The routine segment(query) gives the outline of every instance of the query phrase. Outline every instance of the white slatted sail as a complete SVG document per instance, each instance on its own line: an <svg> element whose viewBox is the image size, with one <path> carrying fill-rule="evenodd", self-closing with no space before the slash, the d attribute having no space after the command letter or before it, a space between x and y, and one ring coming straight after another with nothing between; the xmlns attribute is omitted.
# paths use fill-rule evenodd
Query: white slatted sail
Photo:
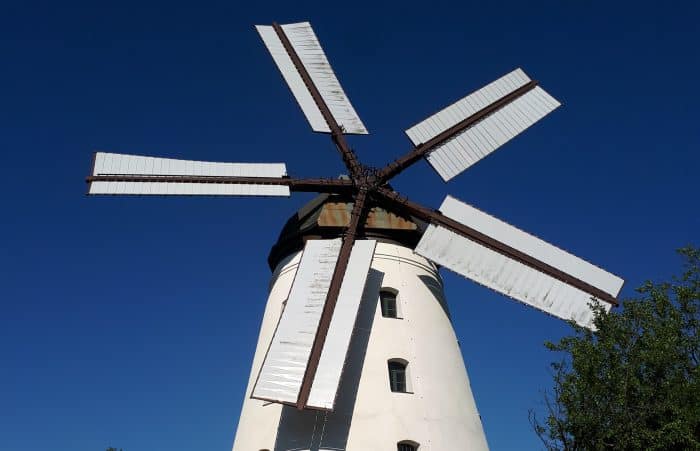
<svg viewBox="0 0 700 451"><path fill-rule="evenodd" d="M308 363L324 305L341 246L341 239L328 240L311 240L306 243L290 293L252 393L253 398L289 404L296 404ZM374 240L357 240L353 247L319 363L312 385L307 407L332 410L356 318L376 244Z"/></svg>
<svg viewBox="0 0 700 451"><path fill-rule="evenodd" d="M349 100L339 82L309 22L281 25L284 32L336 121L347 134L369 134ZM330 129L299 73L277 34L272 26L255 26L260 35L314 131L330 133Z"/></svg>
<svg viewBox="0 0 700 451"><path fill-rule="evenodd" d="M510 140L558 107L560 103L541 88L536 87L449 140L437 146L428 154L427 159L444 180L448 181ZM406 133L414 144L424 143L446 130L530 82L530 78L519 68L447 107L407 130Z"/></svg>
<svg viewBox="0 0 700 451"><path fill-rule="evenodd" d="M226 163L197 161L97 152L95 157L92 175L172 176L237 177L286 177L286 168L284 163ZM249 184L186 183L176 182L134 182L94 181L90 183L89 194L98 195L181 195L290 196L289 186L279 185Z"/></svg>
<svg viewBox="0 0 700 451"><path fill-rule="evenodd" d="M327 410L333 409L343 370L362 297L377 242L373 240L357 240L354 245L345 275L342 282L337 302L315 376L313 381L307 406Z"/></svg>
<svg viewBox="0 0 700 451"><path fill-rule="evenodd" d="M442 227L430 225L421 239L415 252L459 274L522 302L560 318L568 320L572 319L584 327L592 327L593 313L588 305L592 295L488 248L478 243ZM615 297L619 293L624 280L550 244L453 198L448 196L439 209L444 215L533 257ZM610 304L602 301L603 308L609 312Z"/></svg>
<svg viewBox="0 0 700 451"><path fill-rule="evenodd" d="M332 240L308 240L305 246L290 293L252 393L253 398L285 403L296 404L303 377L305 373L328 290L337 261L342 241L338 239Z"/></svg>

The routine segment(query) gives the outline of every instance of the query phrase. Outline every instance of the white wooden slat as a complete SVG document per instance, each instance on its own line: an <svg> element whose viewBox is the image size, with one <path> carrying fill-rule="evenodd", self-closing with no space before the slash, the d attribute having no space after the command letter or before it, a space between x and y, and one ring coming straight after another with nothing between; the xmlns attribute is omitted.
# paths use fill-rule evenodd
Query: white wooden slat
<svg viewBox="0 0 700 451"><path fill-rule="evenodd" d="M274 177L286 177L286 166L282 163L267 164L263 163L227 163L192 161L100 152L96 152L92 175L179 176L213 176ZM189 183L171 182L119 182L98 181L90 183L88 193L92 195L202 195L225 196L290 196L290 188L284 185L238 184Z"/></svg>
<svg viewBox="0 0 700 451"><path fill-rule="evenodd" d="M222 196L290 196L290 190L288 186L280 185L221 184L207 183L154 182L117 182L95 181L90 184L89 194L94 195L189 195Z"/></svg>
<svg viewBox="0 0 700 451"><path fill-rule="evenodd" d="M285 403L296 403L306 369L333 272L338 258L342 240L310 240L306 243L289 296L265 358L252 393L253 398Z"/></svg>
<svg viewBox="0 0 700 451"><path fill-rule="evenodd" d="M333 409L351 339L375 249L377 241L371 240L358 240L354 244L340 290L338 298L315 376L313 381L307 406L328 410Z"/></svg>
<svg viewBox="0 0 700 451"><path fill-rule="evenodd" d="M445 181L450 180L506 143L561 105L540 87L535 88L444 143L436 147L428 154L427 159Z"/></svg>
<svg viewBox="0 0 700 451"><path fill-rule="evenodd" d="M459 274L531 306L563 319L572 319L584 327L592 327L593 313L588 305L592 295L488 248L474 241L439 226L429 225L415 250L419 254ZM442 214L585 282L615 297L619 293L624 280L600 268L456 199L448 196L440 207ZM606 311L610 309L610 304L602 302Z"/></svg>
<svg viewBox="0 0 700 451"><path fill-rule="evenodd" d="M112 153L96 152L95 161L92 175L171 175L194 176L215 176L220 175L254 177L282 177L287 175L285 163L244 163L206 162ZM223 170L223 174L218 172Z"/></svg>
<svg viewBox="0 0 700 451"><path fill-rule="evenodd" d="M298 23L282 25L283 30L313 82L337 123L341 126L346 134L368 134L367 130L349 100L338 80L309 22ZM272 26L255 26L314 131L330 133L330 129L304 82Z"/></svg>

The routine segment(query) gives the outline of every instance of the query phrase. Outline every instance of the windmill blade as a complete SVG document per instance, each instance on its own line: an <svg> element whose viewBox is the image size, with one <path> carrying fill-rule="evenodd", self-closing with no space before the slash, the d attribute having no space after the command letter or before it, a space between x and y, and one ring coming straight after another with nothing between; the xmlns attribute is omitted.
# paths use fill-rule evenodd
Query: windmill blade
<svg viewBox="0 0 700 451"><path fill-rule="evenodd" d="M338 239L332 240L309 240L305 245L292 287L252 393L253 398L283 403L296 404L323 308L330 283L337 261L342 241Z"/></svg>
<svg viewBox="0 0 700 451"><path fill-rule="evenodd" d="M342 239L327 240L309 240L305 246L290 293L252 393L253 398L286 404L297 405L302 388L302 382L307 371L322 314L341 249ZM312 383L308 400L304 407L326 410L332 410L361 299L376 244L374 240L359 240L354 243L344 275L330 325Z"/></svg>
<svg viewBox="0 0 700 451"><path fill-rule="evenodd" d="M572 319L582 326L592 328L593 313L589 306L592 297L608 301L601 303L606 312L611 308L610 297L614 300L624 283L622 279L550 244L456 199L448 196L439 209L443 214L476 232L473 236L485 236L486 239L472 239L443 226L430 224L416 248L415 252L463 276L552 315L567 320ZM495 242L515 251L508 254L499 251L490 241ZM520 253L532 259L517 257ZM533 265L532 260L541 263ZM547 267L556 269L551 272Z"/></svg>
<svg viewBox="0 0 700 451"><path fill-rule="evenodd" d="M226 163L197 161L97 152L94 159L92 173L88 180L89 185L88 194L93 195L199 195L232 196L290 196L290 187L281 183L286 175L286 166L282 163L265 164L259 163ZM230 179L228 183L212 183L226 178ZM236 183L236 178L240 178L241 183Z"/></svg>
<svg viewBox="0 0 700 451"><path fill-rule="evenodd" d="M333 132L332 122L336 124L347 134L369 134L349 100L339 82L309 22L303 22L278 26L255 26L314 131L329 133Z"/></svg>
<svg viewBox="0 0 700 451"><path fill-rule="evenodd" d="M519 68L454 103L407 130L407 135L414 144L420 147L419 152L421 156L427 154L427 160L446 182L450 180L522 132L549 113L561 104L541 88Z"/></svg>
<svg viewBox="0 0 700 451"><path fill-rule="evenodd" d="M307 407L328 410L333 409L348 351L357 316L376 246L376 240L359 240L354 243L337 301L312 385L307 403Z"/></svg>

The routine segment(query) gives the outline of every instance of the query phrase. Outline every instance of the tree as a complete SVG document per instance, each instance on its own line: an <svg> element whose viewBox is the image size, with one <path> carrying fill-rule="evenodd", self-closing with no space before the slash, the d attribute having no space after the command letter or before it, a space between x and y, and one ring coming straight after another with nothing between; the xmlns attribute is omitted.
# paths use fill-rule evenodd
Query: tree
<svg viewBox="0 0 700 451"><path fill-rule="evenodd" d="M105 450L107 451L117 451L117 449L113 447L110 447ZM119 451L123 451L120 447Z"/></svg>
<svg viewBox="0 0 700 451"><path fill-rule="evenodd" d="M700 249L688 247L677 251L686 260L681 275L666 283L647 282L639 289L637 299L624 300L622 311L605 314L600 306L596 306L595 332L572 324L575 333L555 343L545 343L550 350L564 354L560 360L552 363L554 386L552 392L544 394L545 419L541 421L534 411L530 411L530 422L548 450L700 450L700 385L698 363L700 344L698 333L700 322Z"/></svg>

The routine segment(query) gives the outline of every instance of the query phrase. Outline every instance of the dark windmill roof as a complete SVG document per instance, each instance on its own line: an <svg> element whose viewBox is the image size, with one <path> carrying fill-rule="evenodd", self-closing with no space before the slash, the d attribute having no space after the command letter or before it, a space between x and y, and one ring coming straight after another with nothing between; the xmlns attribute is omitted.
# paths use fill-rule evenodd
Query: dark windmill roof
<svg viewBox="0 0 700 451"><path fill-rule="evenodd" d="M268 257L268 265L274 269L281 259L292 253L302 249L306 240L311 239L330 239L340 237L349 223L354 200L339 195L321 194L310 201L289 218L282 230L277 241L273 246ZM416 219L399 215L375 204L371 209L365 222L363 237L414 248L417 244L424 229L424 223Z"/></svg>

